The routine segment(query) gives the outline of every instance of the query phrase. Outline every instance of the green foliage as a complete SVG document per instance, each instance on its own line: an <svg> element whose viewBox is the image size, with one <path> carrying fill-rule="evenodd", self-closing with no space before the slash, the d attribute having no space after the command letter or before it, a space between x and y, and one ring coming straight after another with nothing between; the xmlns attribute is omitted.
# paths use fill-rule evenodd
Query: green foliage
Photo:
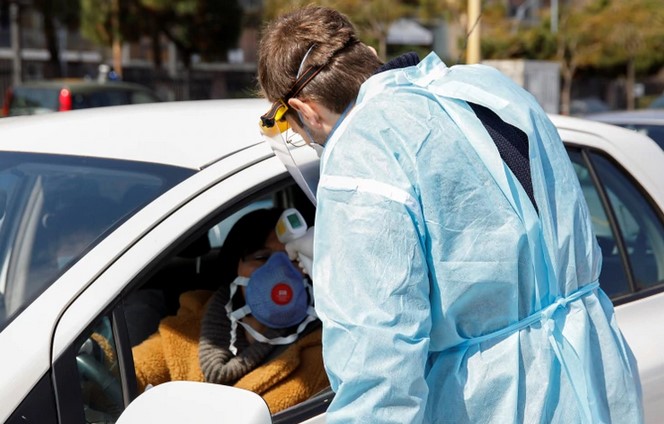
<svg viewBox="0 0 664 424"><path fill-rule="evenodd" d="M81 9L81 31L86 38L103 45L111 45L114 40L125 41L134 41L143 36L154 37L159 34L163 34L175 44L186 66L189 66L193 54L201 54L205 59L215 60L224 58L228 50L236 45L241 30L242 20L242 10L237 0L80 0ZM116 27L113 22L118 22Z"/></svg>
<svg viewBox="0 0 664 424"><path fill-rule="evenodd" d="M549 10L544 10L536 25L506 26L508 19L506 14L501 14L496 8L486 7L483 16L483 30L482 49L483 57L489 59L520 58L524 59L559 60L565 65L584 68L609 68L626 64L628 60L634 60L638 70L646 70L664 64L664 51L661 47L664 43L664 9L661 4L661 0L597 0L584 2L573 1L561 2L558 23L558 30L555 35L551 31Z"/></svg>
<svg viewBox="0 0 664 424"><path fill-rule="evenodd" d="M423 22L431 22L436 20L457 21L461 15L465 12L467 5L465 0L417 0L414 5L416 7L417 17Z"/></svg>
<svg viewBox="0 0 664 424"><path fill-rule="evenodd" d="M201 54L205 59L212 60L222 59L228 50L236 45L241 30L242 18L242 10L236 0L182 0L175 2L167 0L138 0L148 16L151 16L159 32L165 34L177 47L186 66L190 66L190 59L193 54Z"/></svg>
<svg viewBox="0 0 664 424"><path fill-rule="evenodd" d="M135 41L144 33L146 26L146 22L137 3L133 0L80 0L81 28L82 35L97 44L110 46L115 38L120 42L130 41ZM117 27L114 27L114 22L117 22Z"/></svg>
<svg viewBox="0 0 664 424"><path fill-rule="evenodd" d="M604 5L588 24L601 44L600 54L595 65L602 67L609 67L627 63L633 61L637 71L644 71L655 65L664 63L664 51L657 47L662 45L664 38L664 9L660 0L607 0Z"/></svg>
<svg viewBox="0 0 664 424"><path fill-rule="evenodd" d="M382 58L386 57L386 40L389 27L394 21L407 15L410 10L408 3L401 0L375 0L371 1L361 0L319 0L315 1L305 0L265 0L264 18L266 21L287 12L312 4L333 8L347 15L353 23L357 30L361 39L366 43L375 47Z"/></svg>
<svg viewBox="0 0 664 424"><path fill-rule="evenodd" d="M51 19L56 20L66 27L72 30L77 29L80 22L80 13L79 0L33 0L32 5L41 12L45 19Z"/></svg>

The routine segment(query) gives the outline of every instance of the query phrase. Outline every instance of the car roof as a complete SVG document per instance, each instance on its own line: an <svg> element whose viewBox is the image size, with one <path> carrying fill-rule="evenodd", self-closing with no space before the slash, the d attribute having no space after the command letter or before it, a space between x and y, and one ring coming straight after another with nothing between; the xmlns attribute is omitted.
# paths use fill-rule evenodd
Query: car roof
<svg viewBox="0 0 664 424"><path fill-rule="evenodd" d="M226 156L262 141L258 125L259 118L271 105L264 99L227 99L156 103L95 108L50 114L4 118L0 119L0 149L7 151L62 154L139 161L171 165L195 169L200 169Z"/></svg>
<svg viewBox="0 0 664 424"><path fill-rule="evenodd" d="M53 114L0 118L0 149L9 151L75 155L158 163L196 169L200 169L224 157L263 141L257 124L260 117L271 105L264 99L225 99L221 100L200 100L184 102L170 102L95 108ZM650 138L625 129L594 121L559 115L549 115L559 129L592 133L598 135L615 150L628 157L632 156L636 146L644 146L648 149L656 145ZM53 134L67 134L67 137L53 137ZM625 131L624 137L617 137L617 132Z"/></svg>
<svg viewBox="0 0 664 424"><path fill-rule="evenodd" d="M626 128L601 121L589 120L588 116L577 117L549 114L549 117L557 128L559 132L571 131L577 133L585 133L600 137L591 145L594 147L602 147L609 148L615 153L619 152L621 156L632 157L639 154L634 150L639 151L644 150L658 152L656 159L658 161L662 159L659 155L664 153L650 137Z"/></svg>
<svg viewBox="0 0 664 424"><path fill-rule="evenodd" d="M660 178L662 166L664 162L664 152L653 139L636 131L598 121L592 121L588 119L557 115L550 115L551 119L556 126L564 141L600 149L606 152L624 167L651 193L664 193L664 179ZM664 208L660 194L656 195L660 206ZM567 137L571 134L577 134L577 136Z"/></svg>
<svg viewBox="0 0 664 424"><path fill-rule="evenodd" d="M664 109L660 110L656 109L643 109L641 110L624 110L585 115L584 117L590 119L608 123L623 124L656 124L658 123L664 125Z"/></svg>

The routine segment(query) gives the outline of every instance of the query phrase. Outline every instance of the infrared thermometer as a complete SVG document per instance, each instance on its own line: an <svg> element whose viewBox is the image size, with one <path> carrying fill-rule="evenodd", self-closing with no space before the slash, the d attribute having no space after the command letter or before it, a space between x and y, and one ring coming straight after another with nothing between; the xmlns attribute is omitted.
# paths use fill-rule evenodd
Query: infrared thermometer
<svg viewBox="0 0 664 424"><path fill-rule="evenodd" d="M303 217L299 211L293 208L289 208L282 213L276 225L275 231L278 238L281 243L286 244L291 242L305 235L307 231L307 226Z"/></svg>
<svg viewBox="0 0 664 424"><path fill-rule="evenodd" d="M281 243L285 244L290 257L293 258L293 254L297 253L297 259L301 267L305 273L311 276L312 264L313 240L313 231L308 231L306 223L300 212L293 208L289 208L283 212L278 221L275 230L278 238Z"/></svg>

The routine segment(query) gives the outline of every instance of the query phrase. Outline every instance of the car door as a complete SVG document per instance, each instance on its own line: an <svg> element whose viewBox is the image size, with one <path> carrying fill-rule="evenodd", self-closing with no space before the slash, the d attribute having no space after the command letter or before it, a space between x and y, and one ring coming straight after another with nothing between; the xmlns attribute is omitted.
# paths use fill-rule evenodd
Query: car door
<svg viewBox="0 0 664 424"><path fill-rule="evenodd" d="M662 165L664 157L655 143L639 134L619 128L593 124L584 120L570 124L560 121L558 126L588 204L594 231L603 254L603 264L599 283L613 301L618 324L637 360L641 379L646 423L657 423L664 412L664 361L661 354L664 331L659 318L664 307L664 191L662 187Z"/></svg>
<svg viewBox="0 0 664 424"><path fill-rule="evenodd" d="M53 342L53 376L60 422L115 422L129 403L137 396L129 336L127 331L126 310L129 297L159 275L163 277L164 286L173 285L175 273L171 267L164 273L164 264L191 265L189 277L178 283L190 288L203 254L196 253L198 241L203 239L211 243L211 248L222 240L231 223L238 215L254 208L277 204L309 208L307 215L313 220L313 207L293 182L281 163L274 157L255 159L246 154L243 160L250 165L209 187L203 187L198 195L186 201L133 243L78 296L64 312L56 327ZM319 412L309 401L297 419L290 410L287 422L299 422ZM229 411L230 417L242 411ZM317 403L327 405L324 399ZM138 224L130 220L127 224Z"/></svg>

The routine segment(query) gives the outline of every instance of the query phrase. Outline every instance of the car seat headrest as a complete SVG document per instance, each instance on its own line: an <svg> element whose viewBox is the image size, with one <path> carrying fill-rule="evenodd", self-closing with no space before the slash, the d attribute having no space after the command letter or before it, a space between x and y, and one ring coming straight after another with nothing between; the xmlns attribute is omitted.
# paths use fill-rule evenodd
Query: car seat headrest
<svg viewBox="0 0 664 424"><path fill-rule="evenodd" d="M202 256L210 252L211 248L207 232L199 237L189 244L183 249L179 252L177 256L185 258L194 258Z"/></svg>

